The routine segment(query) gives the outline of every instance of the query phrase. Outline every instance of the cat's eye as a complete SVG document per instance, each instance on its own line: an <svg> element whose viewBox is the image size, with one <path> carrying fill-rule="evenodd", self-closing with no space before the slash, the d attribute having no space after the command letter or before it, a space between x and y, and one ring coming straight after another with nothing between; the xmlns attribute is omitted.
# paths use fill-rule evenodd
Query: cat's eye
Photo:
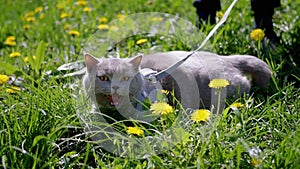
<svg viewBox="0 0 300 169"><path fill-rule="evenodd" d="M129 79L129 77L128 76L124 76L123 78L122 76L122 81L128 81Z"/></svg>
<svg viewBox="0 0 300 169"><path fill-rule="evenodd" d="M109 80L108 76L102 75L104 76L99 76L99 79L102 81L108 81Z"/></svg>

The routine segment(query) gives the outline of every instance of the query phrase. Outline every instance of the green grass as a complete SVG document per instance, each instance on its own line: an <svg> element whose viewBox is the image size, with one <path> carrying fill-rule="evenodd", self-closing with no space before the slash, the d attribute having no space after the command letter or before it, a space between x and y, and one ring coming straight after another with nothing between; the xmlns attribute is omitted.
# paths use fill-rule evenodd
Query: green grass
<svg viewBox="0 0 300 169"><path fill-rule="evenodd" d="M300 33L299 8L300 2L289 0L283 2L282 7L277 9L274 16L275 32L282 37L282 43L278 45L276 51L271 50L267 47L261 47L255 42L250 39L254 19L251 14L250 2L246 0L240 0L234 8L227 21L211 39L215 52L221 54L253 54L266 61L272 69L273 74L270 86L265 90L254 91L253 95L239 99L245 106L236 110L226 108L223 115L204 123L191 123L189 138L177 143L170 149L160 154L150 156L144 159L125 158L113 155L100 148L87 137L78 116L74 102L74 92L71 85L72 79L62 77L68 71L57 71L58 66L84 58L80 54L84 44L91 35L96 32L100 17L107 17L109 22L117 18L118 14L128 15L140 12L163 12L179 16L194 23L197 17L190 1L144 1L140 0L112 1L90 1L86 5L93 10L88 13L82 11L83 7L75 5L76 1L70 0L61 11L56 6L66 1L18 1L1 1L0 30L0 74L5 74L11 77L10 83L1 84L0 97L0 168L7 168L253 168L257 167L266 168L299 168L300 158L300 130L299 125L300 95L299 82L300 78L299 61L299 45ZM136 40L145 37L137 36L124 41L120 48L124 52L121 56L137 52L156 44L160 45L164 51L179 49L191 51L191 47L172 40L164 41L157 36L147 39L152 42L142 47L134 45ZM43 11L33 14L35 22L27 22L23 15L41 6ZM8 46L3 43L8 36L16 36L16 46ZM15 86L21 87L21 91L12 94L6 92L6 87ZM21 57L9 58L10 52L21 52ZM71 29L79 32L80 36L73 37L68 33ZM64 11L72 16L64 19L59 17ZM222 1L223 13L230 2ZM206 35L211 27L207 26L203 31ZM258 161L258 166L253 165L253 159ZM24 57L29 57L29 62L24 62ZM24 29L24 25L30 25L29 29Z"/></svg>

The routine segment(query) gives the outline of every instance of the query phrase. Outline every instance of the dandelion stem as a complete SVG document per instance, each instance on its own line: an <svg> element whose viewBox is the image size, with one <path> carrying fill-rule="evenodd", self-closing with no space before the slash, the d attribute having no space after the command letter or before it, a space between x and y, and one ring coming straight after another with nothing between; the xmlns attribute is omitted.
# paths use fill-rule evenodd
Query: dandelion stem
<svg viewBox="0 0 300 169"><path fill-rule="evenodd" d="M217 114L218 116L220 110L220 106L221 102L220 104L221 98L221 90L223 89L219 88L221 89L217 89L218 99L217 110Z"/></svg>
<svg viewBox="0 0 300 169"><path fill-rule="evenodd" d="M164 115L161 115L160 119L163 131L164 136L167 136L166 129L165 130L164 120L162 116Z"/></svg>
<svg viewBox="0 0 300 169"><path fill-rule="evenodd" d="M260 59L261 53L261 40L258 40L258 56Z"/></svg>

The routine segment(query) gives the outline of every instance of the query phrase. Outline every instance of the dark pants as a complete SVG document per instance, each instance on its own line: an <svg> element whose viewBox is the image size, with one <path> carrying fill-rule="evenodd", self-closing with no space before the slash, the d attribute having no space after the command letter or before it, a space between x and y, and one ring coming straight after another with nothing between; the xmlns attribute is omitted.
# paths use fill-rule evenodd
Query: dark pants
<svg viewBox="0 0 300 169"><path fill-rule="evenodd" d="M215 24L216 20L215 19L216 15L216 11L221 10L220 0L196 0L193 2L193 6L195 7L197 11L196 11L199 18L197 26L201 27L205 21L205 23Z"/></svg>
<svg viewBox="0 0 300 169"><path fill-rule="evenodd" d="M274 8L280 6L280 0L251 0L251 9L253 10L254 14L255 24L255 28L260 28L264 30L267 38L274 42L279 42L280 40L279 38L274 31L273 27L273 23L272 19L274 14Z"/></svg>
<svg viewBox="0 0 300 169"><path fill-rule="evenodd" d="M197 27L199 27L199 28L205 23L215 24L216 22L215 17L216 19L216 13L210 13L199 11L198 10L197 14L199 18L198 22L197 23Z"/></svg>

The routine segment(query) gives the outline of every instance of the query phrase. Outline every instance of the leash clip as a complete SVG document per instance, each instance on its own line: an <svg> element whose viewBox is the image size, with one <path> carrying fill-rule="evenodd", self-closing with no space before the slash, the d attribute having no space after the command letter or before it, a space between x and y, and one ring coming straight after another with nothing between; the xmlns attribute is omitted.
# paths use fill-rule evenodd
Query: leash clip
<svg viewBox="0 0 300 169"><path fill-rule="evenodd" d="M151 74L147 77L145 77L145 79L152 83L155 83L153 84L157 83L157 78L156 80L155 74Z"/></svg>
<svg viewBox="0 0 300 169"><path fill-rule="evenodd" d="M152 83L157 83L157 79L156 77L157 71L155 71L149 68L145 68L141 70L141 74L143 75L144 79Z"/></svg>

